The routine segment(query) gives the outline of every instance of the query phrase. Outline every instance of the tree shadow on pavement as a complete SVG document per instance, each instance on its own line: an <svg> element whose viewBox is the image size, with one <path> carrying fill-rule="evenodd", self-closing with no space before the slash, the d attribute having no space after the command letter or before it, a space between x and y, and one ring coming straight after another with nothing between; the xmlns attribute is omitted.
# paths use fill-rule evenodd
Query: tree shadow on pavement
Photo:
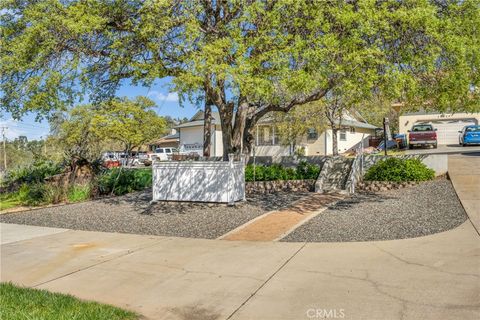
<svg viewBox="0 0 480 320"><path fill-rule="evenodd" d="M346 210L351 208L361 203L381 203L391 199L398 199L398 197L387 196L387 195L376 193L360 192L362 193L357 193L352 196L337 202L327 208L333 210Z"/></svg>

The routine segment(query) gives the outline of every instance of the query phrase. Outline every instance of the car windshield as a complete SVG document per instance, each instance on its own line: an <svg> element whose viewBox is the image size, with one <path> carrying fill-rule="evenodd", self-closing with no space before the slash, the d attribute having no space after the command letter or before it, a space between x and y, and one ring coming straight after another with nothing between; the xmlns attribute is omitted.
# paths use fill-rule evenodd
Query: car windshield
<svg viewBox="0 0 480 320"><path fill-rule="evenodd" d="M433 129L431 125L415 125L414 127L413 125L412 131L432 131Z"/></svg>
<svg viewBox="0 0 480 320"><path fill-rule="evenodd" d="M473 127L468 127L466 128L466 132L480 132L480 126L477 126Z"/></svg>

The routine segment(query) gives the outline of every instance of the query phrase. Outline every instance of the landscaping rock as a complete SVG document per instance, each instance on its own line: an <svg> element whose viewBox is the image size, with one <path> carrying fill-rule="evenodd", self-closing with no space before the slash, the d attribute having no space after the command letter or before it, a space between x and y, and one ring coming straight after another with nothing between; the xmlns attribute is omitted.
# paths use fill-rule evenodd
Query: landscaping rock
<svg viewBox="0 0 480 320"><path fill-rule="evenodd" d="M437 179L435 180L421 183L406 189L395 189L378 193L366 192L360 192L347 199L340 201L297 229L282 241L305 242L334 242L400 239L423 236L448 230L457 227L466 220L467 216L450 181L445 179Z"/></svg>

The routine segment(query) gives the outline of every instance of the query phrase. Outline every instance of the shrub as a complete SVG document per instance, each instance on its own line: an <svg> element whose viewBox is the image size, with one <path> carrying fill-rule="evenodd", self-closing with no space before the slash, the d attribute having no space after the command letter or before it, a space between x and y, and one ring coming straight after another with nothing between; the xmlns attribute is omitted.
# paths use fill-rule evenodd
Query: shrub
<svg viewBox="0 0 480 320"><path fill-rule="evenodd" d="M4 181L4 185L8 187L19 186L26 183L30 184L34 184L43 182L45 178L61 173L63 169L61 165L52 161L38 160L31 164L30 166L14 170L9 171Z"/></svg>
<svg viewBox="0 0 480 320"><path fill-rule="evenodd" d="M45 184L38 183L34 184L29 184L31 185L23 184L18 191L18 199L22 205L35 206L40 205L46 202L45 198L46 194L46 188Z"/></svg>
<svg viewBox="0 0 480 320"><path fill-rule="evenodd" d="M67 194L67 198L69 202L75 202L84 201L90 198L92 189L90 185L73 185L69 190Z"/></svg>
<svg viewBox="0 0 480 320"><path fill-rule="evenodd" d="M254 168L251 164L246 166L245 171L245 181L265 181L288 180L318 179L317 178L321 168L316 165L312 164L303 161L299 163L296 169L292 168L286 168L279 164L275 164L268 166L258 165Z"/></svg>
<svg viewBox="0 0 480 320"><path fill-rule="evenodd" d="M134 191L142 190L152 185L152 169L129 169L113 168L103 173L98 179L98 189L101 194L108 194L112 193L116 195L122 195Z"/></svg>
<svg viewBox="0 0 480 320"><path fill-rule="evenodd" d="M414 158L406 159L392 157L380 161L371 167L367 172L364 179L368 181L392 181L396 182L409 181L424 181L433 179L435 176L435 171L429 168L418 159Z"/></svg>
<svg viewBox="0 0 480 320"><path fill-rule="evenodd" d="M296 170L297 172L297 179L317 179L321 169L318 165L310 164L305 161L301 161L298 165Z"/></svg>
<svg viewBox="0 0 480 320"><path fill-rule="evenodd" d="M65 200L65 196L66 197L64 188L63 188L59 186L55 186L47 184L45 184L44 197L44 202L47 203L52 204L59 203Z"/></svg>

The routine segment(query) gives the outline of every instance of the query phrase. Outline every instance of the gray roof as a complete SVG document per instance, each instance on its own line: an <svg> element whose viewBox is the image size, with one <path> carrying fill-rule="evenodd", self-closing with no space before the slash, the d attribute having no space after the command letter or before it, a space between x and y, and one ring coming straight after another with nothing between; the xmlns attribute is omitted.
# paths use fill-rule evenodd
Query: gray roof
<svg viewBox="0 0 480 320"><path fill-rule="evenodd" d="M177 131L177 133L168 135L163 137L163 139L177 139L181 136L180 135Z"/></svg>
<svg viewBox="0 0 480 320"><path fill-rule="evenodd" d="M185 122L174 127L177 128L181 128L199 126L203 126L204 124L204 112L202 111L198 111L190 120L189 122ZM217 125L215 124L220 124L220 117L218 112L212 112L212 124Z"/></svg>
<svg viewBox="0 0 480 320"><path fill-rule="evenodd" d="M375 129L379 127L372 125L368 123L358 121L350 120L342 120L341 123L342 126L346 126L353 127L369 129ZM337 124L340 122L336 121Z"/></svg>

